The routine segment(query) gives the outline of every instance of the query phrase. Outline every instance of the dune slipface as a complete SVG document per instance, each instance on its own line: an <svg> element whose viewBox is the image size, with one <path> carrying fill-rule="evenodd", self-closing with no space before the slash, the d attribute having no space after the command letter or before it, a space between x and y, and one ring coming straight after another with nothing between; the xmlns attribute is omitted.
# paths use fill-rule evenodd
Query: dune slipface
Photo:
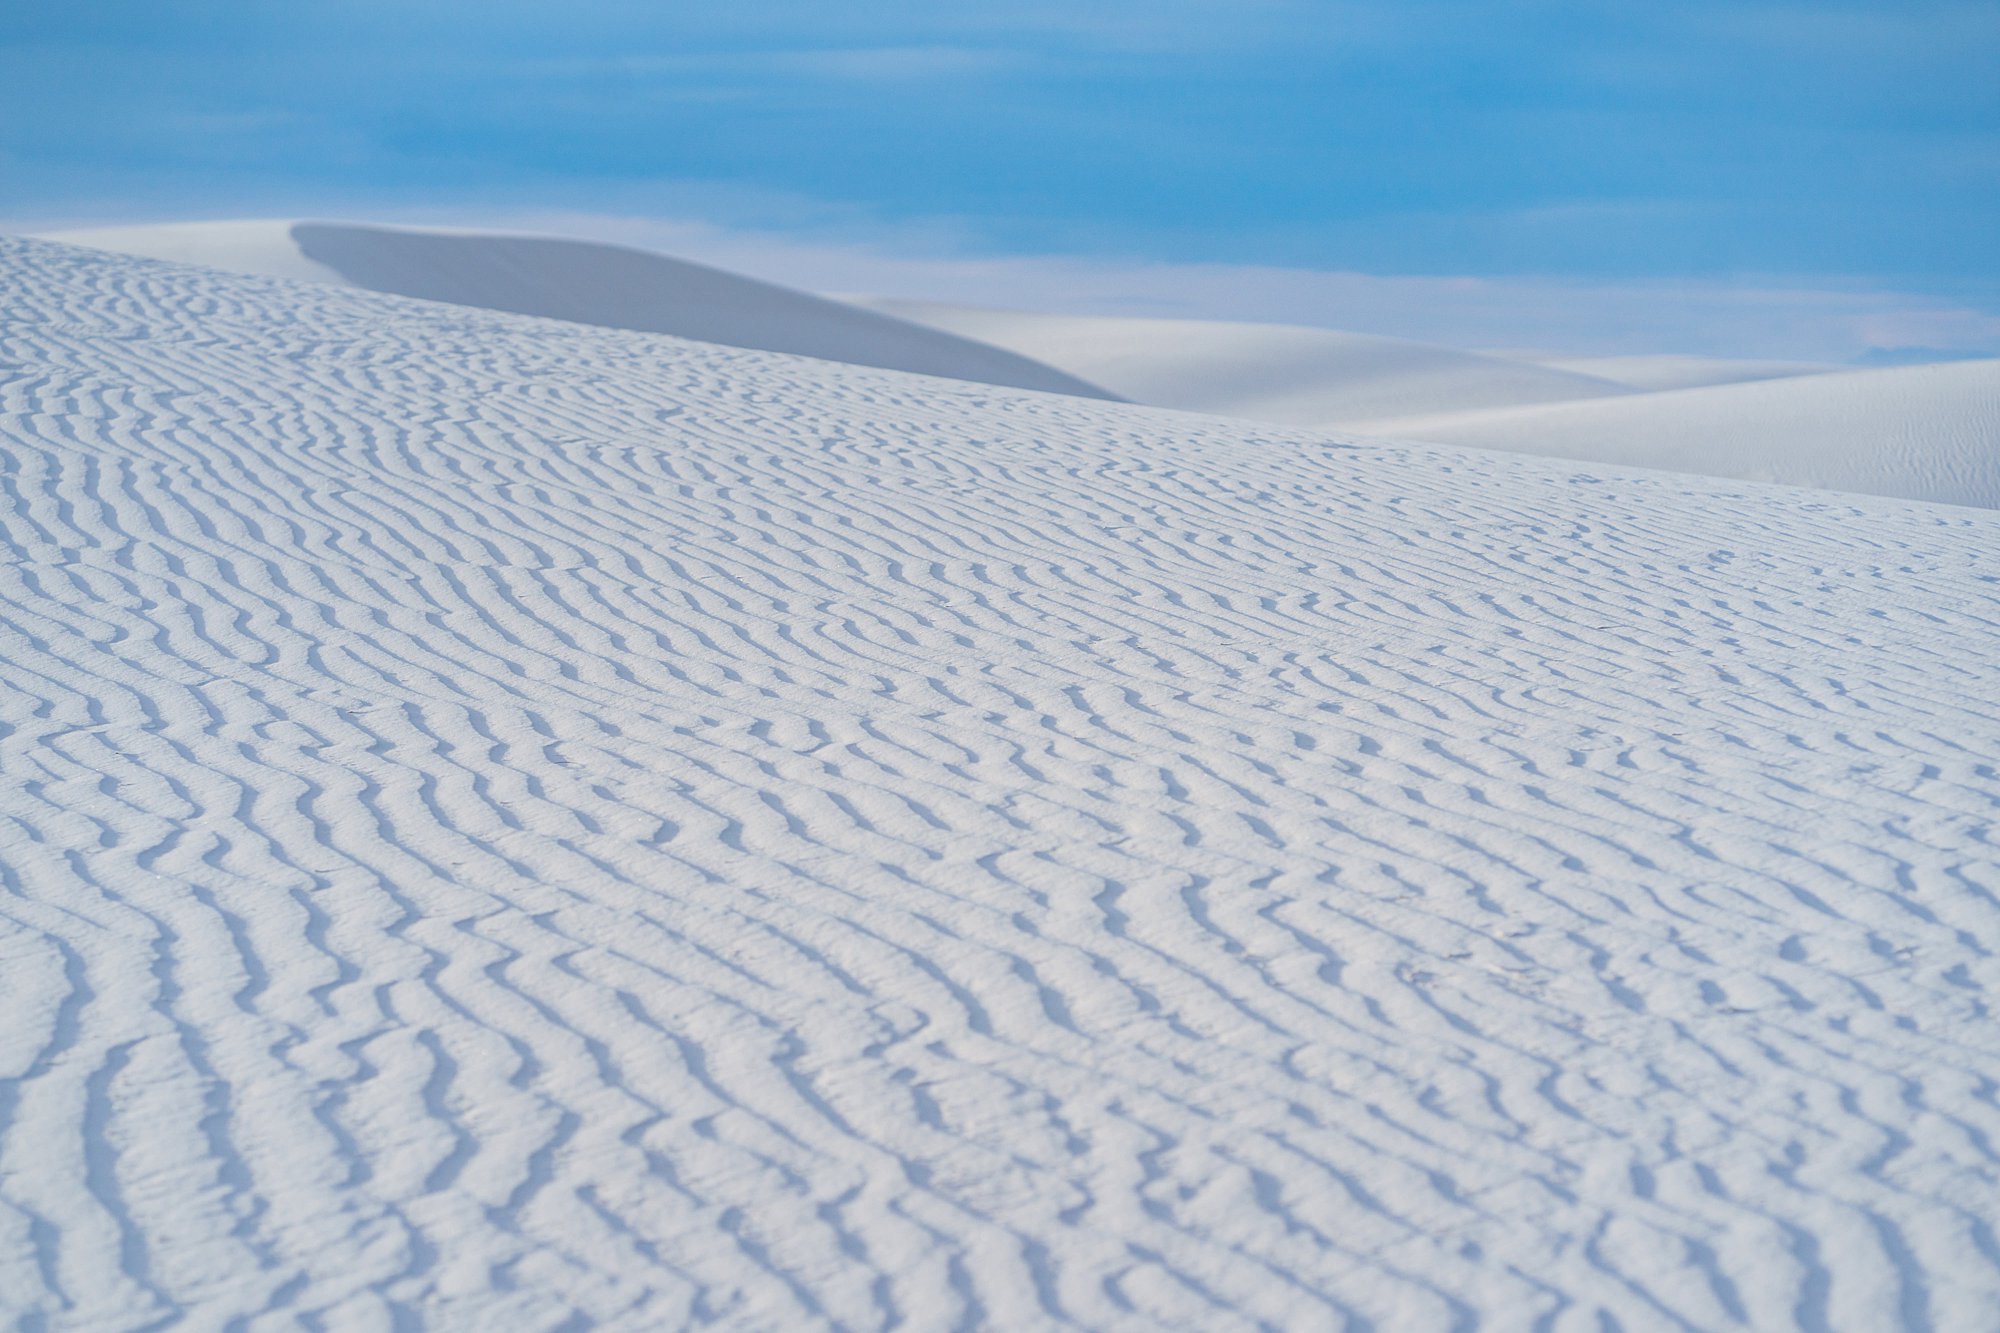
<svg viewBox="0 0 2000 1333"><path fill-rule="evenodd" d="M1079 379L1006 350L876 312L666 255L606 243L544 236L324 222L263 219L104 228L53 234L53 239L115 251L248 273L344 284L393 294L972 381L1099 398L1115 397ZM1424 404L1428 411L1458 404Z"/></svg>
<svg viewBox="0 0 2000 1333"><path fill-rule="evenodd" d="M40 243L0 240L4 559L0 559L0 1308L26 1326L288 1326L882 1328L1986 1327L2000 1299L1996 852L2000 514L1453 450L1370 444L162 264Z"/></svg>

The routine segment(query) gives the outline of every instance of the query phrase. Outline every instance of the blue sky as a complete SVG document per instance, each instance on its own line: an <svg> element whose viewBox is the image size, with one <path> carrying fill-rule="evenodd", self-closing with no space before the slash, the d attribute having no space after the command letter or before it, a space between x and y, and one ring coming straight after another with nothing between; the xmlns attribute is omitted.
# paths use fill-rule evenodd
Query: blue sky
<svg viewBox="0 0 2000 1333"><path fill-rule="evenodd" d="M1879 285L1995 309L2000 286L2000 6L1992 3L1383 3L990 0L981 4L738 0L733 3L250 3L246 0L89 0L72 6L4 0L0 28L0 218L45 222L448 207L668 216L825 238L885 235L937 250L1586 281L1741 281Z"/></svg>

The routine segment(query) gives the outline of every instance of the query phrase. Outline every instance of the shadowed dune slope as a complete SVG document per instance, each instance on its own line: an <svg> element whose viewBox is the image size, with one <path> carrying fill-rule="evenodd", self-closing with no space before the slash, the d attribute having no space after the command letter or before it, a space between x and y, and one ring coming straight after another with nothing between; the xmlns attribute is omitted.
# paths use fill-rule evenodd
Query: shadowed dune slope
<svg viewBox="0 0 2000 1333"><path fill-rule="evenodd" d="M1860 372L1804 363L1651 356L1516 360L1363 335L1278 326L1037 314L879 299L871 305L1032 355L1101 383L1131 401L1241 417L1724 477L1991 507L2000 505L2000 362L1972 362Z"/></svg>
<svg viewBox="0 0 2000 1333"><path fill-rule="evenodd" d="M1361 442L0 238L0 1313L19 1326L622 1329L1983 1328L2000 1305L1999 776L2000 514L1440 447Z"/></svg>
<svg viewBox="0 0 2000 1333"><path fill-rule="evenodd" d="M1113 396L1073 376L1001 348L796 290L661 254L598 242L546 237L311 221L251 220L103 229L59 234L60 240L123 252L266 275L332 281L388 293L958 379L1097 398Z"/></svg>

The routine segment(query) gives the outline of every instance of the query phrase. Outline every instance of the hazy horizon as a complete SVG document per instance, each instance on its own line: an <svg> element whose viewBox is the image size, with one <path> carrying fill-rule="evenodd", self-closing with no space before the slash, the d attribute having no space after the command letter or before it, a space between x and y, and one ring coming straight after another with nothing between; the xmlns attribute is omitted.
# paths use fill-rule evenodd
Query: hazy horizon
<svg viewBox="0 0 2000 1333"><path fill-rule="evenodd" d="M2000 351L2000 171L2000 11L1960 4L1812 8L1680 4L1615 15L1568 4L1502 11L1474 4L1099 5L1086 14L1020 1L961 13L879 2L829 13L785 0L762 0L703 15L641 8L357 4L329 12L239 13L203 0L20 15L0 47L0 223L14 230L170 219L313 215L508 225L557 216L646 244L676 233L778 264L775 279L836 287L858 263L1056 268L1096 285L1095 305L1174 307L1175 298L1134 271L1190 275L1204 292L1172 313L1352 325L1337 294L1274 308L1258 274L1321 274L1488 283L1531 311L1541 292L1634 292L1562 350L1617 349L1619 328L1655 324L1688 352L1821 355L1845 337L1848 360L1918 348L1949 355ZM1846 324L1785 346L1731 335L1722 307L1767 320L1771 292L1827 296ZM1473 320L1408 334L1476 344L1489 325ZM1660 318L1656 308L1690 300L1710 314ZM1864 336L1851 321L1857 295L1875 323Z"/></svg>

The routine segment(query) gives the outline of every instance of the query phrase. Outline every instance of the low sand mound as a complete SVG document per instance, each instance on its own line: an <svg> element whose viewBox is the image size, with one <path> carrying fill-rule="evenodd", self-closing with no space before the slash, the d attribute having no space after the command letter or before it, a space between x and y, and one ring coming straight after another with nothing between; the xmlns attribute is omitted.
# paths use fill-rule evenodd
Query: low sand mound
<svg viewBox="0 0 2000 1333"><path fill-rule="evenodd" d="M1851 371L1630 396L1612 399L1406 419L1379 425L1379 432L1410 438L1580 459L1986 507L2000 507L2000 359L1888 369Z"/></svg>
<svg viewBox="0 0 2000 1333"><path fill-rule="evenodd" d="M1093 385L1013 352L902 319L661 254L603 243L557 238L343 223L252 220L60 232L53 239L126 253L265 275L328 281L400 295L965 380L1096 398L1115 396Z"/></svg>
<svg viewBox="0 0 2000 1333"><path fill-rule="evenodd" d="M1351 427L1387 417L1626 394L1630 387L1604 378L1400 339L1304 327L1212 321L1046 314L878 298L850 298L876 309L1006 348L1070 372L1133 402L1291 425Z"/></svg>
<svg viewBox="0 0 2000 1333"><path fill-rule="evenodd" d="M1474 353L1373 336L1285 326L1039 314L905 301L871 300L872 307L1013 349L1084 376L1135 402L1262 420L1745 479L1985 506L2000 505L2000 397L1992 361L1857 372L1813 363L1661 355L1569 358Z"/></svg>
<svg viewBox="0 0 2000 1333"><path fill-rule="evenodd" d="M1641 391L1659 391L1786 378L1839 371L1842 366L1813 362L1722 358L1680 355L1634 355L1555 357L1535 355L1514 358L1554 369L1606 379Z"/></svg>

